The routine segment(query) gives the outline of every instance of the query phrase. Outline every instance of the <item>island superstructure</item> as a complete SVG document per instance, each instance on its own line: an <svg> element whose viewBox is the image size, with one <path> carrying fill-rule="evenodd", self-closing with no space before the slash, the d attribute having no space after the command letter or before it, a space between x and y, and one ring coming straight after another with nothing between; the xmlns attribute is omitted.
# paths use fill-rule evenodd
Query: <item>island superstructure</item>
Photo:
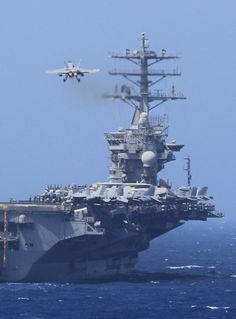
<svg viewBox="0 0 236 319"><path fill-rule="evenodd" d="M183 146L175 142L169 143L164 142L167 136L167 127L163 126L164 122L159 116L159 120L150 122L150 111L156 108L161 104L169 100L182 100L186 97L181 93L176 93L173 85L170 94L165 94L158 89L154 95L149 89L159 82L164 78L172 76L179 76L182 74L176 69L168 71L163 69L155 70L150 70L151 66L159 62L179 58L177 55L168 55L163 48L159 55L157 52L149 50L149 42L142 33L141 38L141 50L132 50L126 49L125 53L121 54L113 54L112 58L126 60L136 65L136 69L128 71L126 70L114 70L109 73L112 75L120 75L131 82L138 90L138 92L126 84L122 85L118 93L117 87L115 93L107 96L113 99L120 99L130 105L134 108L134 114L130 128L116 132L106 134L106 138L108 142L111 155L110 179L113 181L148 183L156 185L158 172L164 168L164 164L175 159L173 152L180 151Z"/></svg>
<svg viewBox="0 0 236 319"><path fill-rule="evenodd" d="M207 193L207 187L186 186L172 189L167 181L159 178L158 173L164 168L165 164L175 159L174 152L179 152L183 146L175 141L167 142L167 129L165 121L160 117L153 121L149 112L168 100L185 100L184 95L176 92L173 85L169 94L163 93L159 90L153 95L150 89L167 77L181 75L177 69L169 71L163 69L153 70L152 66L157 63L178 58L178 56L168 54L163 48L160 53L150 50L145 34L141 34L141 48L137 50L126 49L124 53L111 55L116 59L126 59L136 66L134 70L113 70L109 74L122 76L137 88L124 84L106 97L114 99L119 99L135 108L130 128L104 134L111 154L111 162L108 181L90 185L48 186L43 194L35 196L26 201L12 201L0 204L0 280L15 282L82 282L111 279L123 274L132 273L137 262L139 252L148 248L151 240L183 224L189 220L206 220L212 217L222 217L222 214L216 211L211 197Z"/></svg>

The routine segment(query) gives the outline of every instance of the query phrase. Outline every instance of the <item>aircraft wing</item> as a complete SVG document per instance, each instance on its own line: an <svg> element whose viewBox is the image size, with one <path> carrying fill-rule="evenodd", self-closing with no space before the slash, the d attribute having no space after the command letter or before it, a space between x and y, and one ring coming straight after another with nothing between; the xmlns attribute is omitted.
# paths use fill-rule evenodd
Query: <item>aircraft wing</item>
<svg viewBox="0 0 236 319"><path fill-rule="evenodd" d="M95 73L101 71L98 69L90 69L82 68L78 68L78 72L85 74L86 73Z"/></svg>
<svg viewBox="0 0 236 319"><path fill-rule="evenodd" d="M68 70L64 69L57 69L53 70L46 70L45 73L50 74L55 74L62 75L67 74L70 72Z"/></svg>

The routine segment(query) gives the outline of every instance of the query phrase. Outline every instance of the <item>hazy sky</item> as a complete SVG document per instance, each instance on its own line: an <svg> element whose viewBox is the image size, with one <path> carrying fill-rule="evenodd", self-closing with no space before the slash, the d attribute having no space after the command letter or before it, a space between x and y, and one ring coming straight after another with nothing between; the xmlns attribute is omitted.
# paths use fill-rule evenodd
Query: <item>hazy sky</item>
<svg viewBox="0 0 236 319"><path fill-rule="evenodd" d="M162 176L169 177L174 186L186 183L186 175L183 170L185 156L191 154L192 161L193 184L209 186L210 191L215 197L217 206L228 215L234 214L236 206L235 132L236 112L235 94L236 48L236 2L232 0L209 0L149 1L115 0L84 1L72 0L63 1L55 0L31 0L12 1L1 1L0 14L0 39L1 43L0 58L0 106L0 199L18 198L26 198L31 194L42 192L45 185L50 184L89 183L106 180L108 173L108 152L103 133L128 124L131 118L131 110L120 102L113 103L102 100L101 94L112 88L117 79L107 76L107 71L115 65L108 57L111 52L121 51L126 48L134 49L140 46L140 33L145 32L150 41L152 49L159 51L165 47L168 52L181 54L183 59L177 63L182 72L182 77L161 83L159 88L170 90L172 83L189 98L185 101L171 102L162 106L155 114L167 112L169 116L169 138L186 145L182 152L177 154L177 161L168 164ZM44 74L45 69L62 67L64 61L70 59L77 63L81 58L81 67L97 67L101 69L100 73L84 77L80 84L69 81L63 83L59 77ZM166 64L167 69L176 66L175 62Z"/></svg>

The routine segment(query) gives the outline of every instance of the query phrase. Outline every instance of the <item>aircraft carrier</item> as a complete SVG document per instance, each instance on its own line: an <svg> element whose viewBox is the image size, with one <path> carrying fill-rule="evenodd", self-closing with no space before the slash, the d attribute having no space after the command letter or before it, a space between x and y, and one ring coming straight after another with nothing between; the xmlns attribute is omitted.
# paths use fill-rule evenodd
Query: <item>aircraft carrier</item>
<svg viewBox="0 0 236 319"><path fill-rule="evenodd" d="M132 70L111 70L110 75L122 76L128 83L115 88L114 93L105 95L108 99L119 99L133 107L134 113L130 127L105 134L111 156L108 181L90 185L52 186L47 186L43 193L32 197L25 201L12 201L0 203L0 282L87 282L95 280L106 280L122 274L132 273L137 262L139 252L148 249L151 240L182 225L189 220L200 220L205 221L209 218L222 217L222 213L216 212L212 197L207 194L207 187L191 186L190 158L187 158L188 168L188 181L184 187L172 189L167 180L160 179L158 174L168 162L175 160L174 152L179 152L185 146L174 141L167 142L167 125L164 117L151 117L150 112L161 104L170 100L184 100L185 96L175 90L173 85L168 94L159 90L152 91L153 87L167 77L182 75L178 70L152 69L155 64L162 64L166 61L180 58L175 55L170 55L163 49L159 52L150 50L148 40L143 32L141 36L141 47L136 50L126 49L123 53L113 54L111 58L125 60L133 65Z"/></svg>

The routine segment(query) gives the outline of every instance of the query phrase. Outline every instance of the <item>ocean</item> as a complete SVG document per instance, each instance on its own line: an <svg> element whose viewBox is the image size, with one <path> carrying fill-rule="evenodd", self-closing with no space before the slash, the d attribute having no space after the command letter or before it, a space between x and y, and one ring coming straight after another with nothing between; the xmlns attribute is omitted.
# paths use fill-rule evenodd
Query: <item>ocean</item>
<svg viewBox="0 0 236 319"><path fill-rule="evenodd" d="M0 284L0 319L5 318L57 318L116 319L125 318L129 319L154 318L208 319L213 318L221 319L228 318L236 319L236 221L225 218L203 222L189 222L177 229L154 240L151 244L150 249L140 254L140 259L135 274L120 281L97 284L55 284L51 283L37 284Z"/></svg>

